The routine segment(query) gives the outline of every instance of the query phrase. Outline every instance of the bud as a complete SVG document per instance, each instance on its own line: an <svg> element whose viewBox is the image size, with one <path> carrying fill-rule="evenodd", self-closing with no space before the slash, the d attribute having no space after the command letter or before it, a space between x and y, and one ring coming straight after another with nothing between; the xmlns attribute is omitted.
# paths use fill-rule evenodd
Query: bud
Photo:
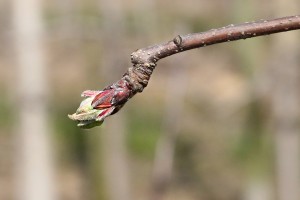
<svg viewBox="0 0 300 200"><path fill-rule="evenodd" d="M127 101L133 95L131 91L128 87L127 81L121 80L114 84L106 88L102 91L94 91L88 90L83 92L81 96L86 98L81 103L79 107L75 113L67 116L73 120L78 122L78 126L86 129L101 125L106 117L114 114L120 110Z"/></svg>

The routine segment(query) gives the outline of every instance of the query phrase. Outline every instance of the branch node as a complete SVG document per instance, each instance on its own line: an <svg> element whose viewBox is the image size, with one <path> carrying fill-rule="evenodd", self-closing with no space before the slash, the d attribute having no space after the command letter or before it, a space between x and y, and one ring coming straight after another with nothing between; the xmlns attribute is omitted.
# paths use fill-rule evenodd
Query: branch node
<svg viewBox="0 0 300 200"><path fill-rule="evenodd" d="M174 44L179 48L181 47L182 41L182 37L179 35L177 36L173 39Z"/></svg>

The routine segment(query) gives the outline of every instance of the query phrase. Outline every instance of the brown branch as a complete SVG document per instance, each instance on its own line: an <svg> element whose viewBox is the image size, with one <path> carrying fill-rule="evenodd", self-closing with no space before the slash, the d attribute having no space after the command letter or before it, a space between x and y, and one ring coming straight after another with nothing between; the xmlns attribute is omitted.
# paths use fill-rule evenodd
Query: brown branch
<svg viewBox="0 0 300 200"><path fill-rule="evenodd" d="M266 35L300 29L300 16L290 16L281 18L269 20L262 20L235 25L232 24L228 26L199 33L188 34L183 36L179 35L167 42L139 49L131 54L131 61L133 65L128 70L119 81L107 87L102 91L85 91L82 95L87 98L84 103L80 106L75 114L69 116L70 118L79 122L79 126L84 127L88 127L101 124L106 117L115 113L132 97L137 93L142 91L147 85L157 62L161 59L184 51L215 44Z"/></svg>
<svg viewBox="0 0 300 200"><path fill-rule="evenodd" d="M203 32L190 34L183 36L179 35L172 40L165 43L147 47L142 49L137 50L136 52L132 53L132 63L134 64L141 63L139 64L150 62L155 63L159 60L166 57L183 51L215 44L220 43L233 41L241 39L244 39L266 35L294 30L300 28L300 16L291 16L270 20L263 20L252 22L247 22L242 24L234 25L232 24L228 26Z"/></svg>

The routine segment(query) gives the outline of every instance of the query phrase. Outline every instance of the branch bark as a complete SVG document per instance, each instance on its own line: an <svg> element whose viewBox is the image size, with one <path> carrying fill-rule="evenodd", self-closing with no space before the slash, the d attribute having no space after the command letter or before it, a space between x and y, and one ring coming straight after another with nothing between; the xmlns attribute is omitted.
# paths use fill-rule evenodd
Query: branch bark
<svg viewBox="0 0 300 200"><path fill-rule="evenodd" d="M234 25L232 24L228 26L203 32L190 34L183 36L179 35L172 40L165 43L147 47L140 49L136 51L131 54L131 59L133 66L133 71L138 71L139 67L142 66L147 69L149 68L148 65L155 66L157 61L163 58L188 50L207 46L219 43L227 42L261 36L266 35L294 30L300 28L300 16L291 16L270 20L263 20L252 22L247 22L242 24ZM142 75L143 78L140 82L141 85L137 85L138 91L142 91L143 87L148 80L146 81ZM133 77L134 81L137 78ZM131 72L130 68L128 71Z"/></svg>
<svg viewBox="0 0 300 200"><path fill-rule="evenodd" d="M184 51L216 44L266 35L300 29L300 16L291 16L269 20L262 20L234 25L232 24L221 28L209 30L209 31L184 35L183 36L179 35L167 42L151 46L137 50L131 54L131 61L133 65L127 71L120 80L105 88L101 91L86 91L81 95L90 99L78 108L77 112L69 116L71 119L79 122L79 126L89 128L102 123L106 117L119 111L122 106L132 97L138 92L142 92L149 82L151 75L156 66L156 63L161 59Z"/></svg>

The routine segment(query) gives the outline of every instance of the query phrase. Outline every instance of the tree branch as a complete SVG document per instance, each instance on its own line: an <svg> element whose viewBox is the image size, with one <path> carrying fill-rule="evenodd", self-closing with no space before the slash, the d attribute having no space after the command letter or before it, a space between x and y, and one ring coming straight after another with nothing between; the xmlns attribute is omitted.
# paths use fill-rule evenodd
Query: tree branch
<svg viewBox="0 0 300 200"><path fill-rule="evenodd" d="M300 16L292 16L269 20L261 20L253 22L247 22L242 24L232 25L199 33L188 34L183 36L179 35L167 42L139 49L131 54L131 61L133 65L127 71L120 80L105 88L101 91L87 91L83 92L82 96L87 97L73 115L68 115L71 119L79 122L78 126L85 128L89 128L102 123L106 117L115 113L132 97L137 93L142 91L147 85L157 62L161 59L187 50L203 47L210 45L266 35L300 29Z"/></svg>

